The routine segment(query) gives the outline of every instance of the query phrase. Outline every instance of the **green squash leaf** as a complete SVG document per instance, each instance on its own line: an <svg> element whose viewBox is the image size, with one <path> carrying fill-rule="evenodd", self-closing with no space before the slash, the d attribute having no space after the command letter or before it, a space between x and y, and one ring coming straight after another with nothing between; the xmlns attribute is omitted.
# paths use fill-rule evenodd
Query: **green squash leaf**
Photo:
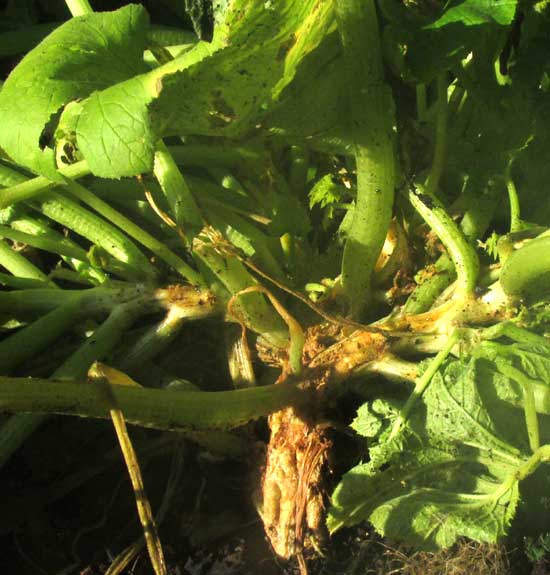
<svg viewBox="0 0 550 575"><path fill-rule="evenodd" d="M179 58L152 71L95 94L82 103L81 117L77 125L77 143L93 172L104 177L131 176L150 168L152 151L158 138L171 135L197 135L239 137L258 130L264 112L293 79L302 59L316 48L331 25L331 3L317 3L312 0L301 3L286 1L276 9L268 4L247 0L234 0L226 10L224 23L216 28L212 44L201 43Z"/></svg>
<svg viewBox="0 0 550 575"><path fill-rule="evenodd" d="M446 9L442 16L427 28L440 28L452 23L461 23L467 26L474 26L489 23L496 23L502 26L506 26L512 23L515 13L517 5L517 0L464 0L460 2L452 2L450 7Z"/></svg>
<svg viewBox="0 0 550 575"><path fill-rule="evenodd" d="M370 451L370 461L357 466L345 475L333 495L328 524L330 531L368 519L382 535L422 548L435 549L451 546L461 535L482 541L494 542L505 534L515 513L519 497L519 483L516 474L530 457L524 430L516 428L516 439L509 443L501 438L500 429L503 424L510 426L509 411L495 394L479 392L485 383L479 376L475 360L464 362L452 360L438 373L412 412L405 433L389 441L390 424L382 433L377 443ZM354 428L373 430L371 411L361 409L354 424ZM396 407L389 402L381 409L379 400L372 410L391 420ZM515 410L518 415L521 426L521 411Z"/></svg>
<svg viewBox="0 0 550 575"><path fill-rule="evenodd" d="M158 139L151 125L148 115L143 113L144 103L151 100L151 92L143 77L135 77L121 85L116 85L91 95L83 104L76 125L76 139L78 147L84 158L87 159L92 172L101 177L116 177L131 176L151 170L156 143Z"/></svg>
<svg viewBox="0 0 550 575"><path fill-rule="evenodd" d="M0 94L0 114L2 121L0 128L0 145L14 160L36 172L52 179L59 179L56 170L54 150L51 145L53 130L49 125L66 104L73 100L86 97L95 91L125 80L143 71L143 53L148 25L148 15L141 6L130 5L113 12L96 13L72 19L60 26L24 57L7 79ZM106 136L103 130L99 138ZM119 128L115 123L113 129Z"/></svg>
<svg viewBox="0 0 550 575"><path fill-rule="evenodd" d="M163 79L161 92L154 106L154 113L167 127L168 133L192 133L206 135L224 135L235 137L254 130L263 110L273 101L292 80L302 59L319 45L332 24L330 3L320 3L309 0L298 3L286 0L275 5L248 0L234 0L226 13L226 21L220 32L223 36L223 47L206 60Z"/></svg>
<svg viewBox="0 0 550 575"><path fill-rule="evenodd" d="M376 437L382 429L383 424L379 413L377 413L377 406L373 406L369 401L358 408L356 417L351 424L351 427L360 435L366 437ZM381 403L376 401L373 403Z"/></svg>
<svg viewBox="0 0 550 575"><path fill-rule="evenodd" d="M57 114L71 101L87 98L70 106L69 118L61 117L65 137L72 138L66 131L72 127L74 142L95 175L112 178L135 175L151 170L155 146L159 138L172 135L197 135L239 137L256 131L262 127L262 117L293 81L304 59L314 52L334 26L331 3L309 0L298 3L286 0L277 4L252 0L234 0L226 6L214 6L217 20L223 13L223 21L218 21L212 43L201 42L174 60L146 73L141 57L146 41L147 15L142 8L130 6L112 13L100 13L74 19L60 27L25 58L8 79L0 97L0 113L10 119L0 132L0 144L15 160L48 177L56 178L54 150L44 144L44 128L51 120L54 133ZM32 101L20 99L22 93L30 94Z"/></svg>
<svg viewBox="0 0 550 575"><path fill-rule="evenodd" d="M475 355L479 358L486 358L477 362L477 368L480 373L480 377L491 378L496 393L499 398L516 407L522 407L524 393L521 383L511 378L506 370L495 366L495 362L499 365L508 365L522 374L528 379L533 388L535 404L538 413L550 414L550 354L549 349L542 346L535 346L522 343L515 343L507 345L490 342L485 342L476 350Z"/></svg>

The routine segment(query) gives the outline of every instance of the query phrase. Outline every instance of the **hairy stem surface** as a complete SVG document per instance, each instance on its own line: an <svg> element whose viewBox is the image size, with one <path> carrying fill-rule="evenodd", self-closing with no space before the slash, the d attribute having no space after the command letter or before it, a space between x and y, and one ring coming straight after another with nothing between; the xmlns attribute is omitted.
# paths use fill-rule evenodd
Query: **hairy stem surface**
<svg viewBox="0 0 550 575"><path fill-rule="evenodd" d="M392 96L384 81L380 42L375 4L373 0L339 0L335 5L337 20L347 68L350 89L351 127L354 144L357 170L357 197L352 224L345 245L342 266L342 285L353 318L360 319L370 296L373 270L383 245L391 219L394 195L394 158L391 132L394 121Z"/></svg>

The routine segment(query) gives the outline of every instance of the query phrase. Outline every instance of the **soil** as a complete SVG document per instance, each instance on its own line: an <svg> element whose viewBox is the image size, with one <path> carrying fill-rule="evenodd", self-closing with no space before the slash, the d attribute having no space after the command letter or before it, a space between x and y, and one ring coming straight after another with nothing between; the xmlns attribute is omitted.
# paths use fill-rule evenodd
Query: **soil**
<svg viewBox="0 0 550 575"><path fill-rule="evenodd" d="M152 570L143 545L133 494L111 422L58 417L49 419L16 454L0 474L0 573L23 575L67 575L152 575ZM131 428L130 434L139 459L148 496L154 512L165 511L157 523L170 575L297 575L301 572L296 561L284 562L275 556L254 505L254 494L258 492L269 433L266 421L260 421L242 430L255 448L245 461L238 461L204 450L178 434ZM414 553L377 537L362 526L337 533L323 549L322 556L312 549L306 554L309 575L538 575L548 572L544 557L534 566L518 551L511 552L504 547L464 543L442 554ZM229 385L222 331L215 322L202 322L186 327L160 363L171 372L193 380L203 388L222 389ZM339 476L356 463L362 448L352 436L334 429L330 431L332 483L337 482ZM329 419L344 422L351 417L357 406L352 394ZM126 566L117 570L110 565L132 543L137 549ZM309 350L313 356L333 341L329 336L328 341L309 338Z"/></svg>
<svg viewBox="0 0 550 575"><path fill-rule="evenodd" d="M69 575L105 575L113 561L128 545L140 540L141 532L131 488L110 423L56 417L46 423L16 455L0 475L1 505L0 527L1 573L22 575L60 574ZM164 504L169 508L159 529L170 575L298 575L298 564L278 560L271 549L251 499L258 477L255 461L234 461L210 454L175 435L133 428L130 433L139 456L148 496L155 512ZM520 551L498 546L464 542L442 553L415 553L379 538L361 526L336 534L324 550L324 556L308 557L309 575L542 575L550 572L544 558L532 566ZM128 566L116 573L132 575L151 575L152 570L142 546ZM261 437L263 430L256 425L255 436Z"/></svg>

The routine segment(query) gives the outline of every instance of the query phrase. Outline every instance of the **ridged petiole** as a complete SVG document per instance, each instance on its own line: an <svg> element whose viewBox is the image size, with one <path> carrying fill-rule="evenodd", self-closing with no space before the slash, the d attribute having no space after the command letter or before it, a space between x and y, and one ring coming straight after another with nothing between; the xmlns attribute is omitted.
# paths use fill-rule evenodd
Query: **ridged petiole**
<svg viewBox="0 0 550 575"><path fill-rule="evenodd" d="M350 108L351 112L350 125L354 144L357 170L357 196L352 223L345 244L342 266L342 285L353 319L360 319L371 296L371 280L373 271L386 237L391 218L394 195L394 159L392 129L394 123L392 94L384 81L383 67L376 8L373 0L339 0L334 4L348 75Z"/></svg>

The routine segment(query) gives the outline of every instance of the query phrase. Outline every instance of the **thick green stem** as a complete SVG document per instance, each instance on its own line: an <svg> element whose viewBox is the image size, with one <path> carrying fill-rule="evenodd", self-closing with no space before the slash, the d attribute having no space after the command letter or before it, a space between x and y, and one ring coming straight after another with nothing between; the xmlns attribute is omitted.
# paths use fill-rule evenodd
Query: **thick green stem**
<svg viewBox="0 0 550 575"><path fill-rule="evenodd" d="M384 82L380 41L375 4L373 0L340 0L334 4L347 68L350 91L351 127L357 167L357 198L352 222L345 245L342 266L342 286L353 317L360 319L371 295L372 273L386 237L391 218L394 195L394 157L391 131L394 123L391 92Z"/></svg>
<svg viewBox="0 0 550 575"><path fill-rule="evenodd" d="M108 355L130 325L134 322L136 318L150 310L151 300L150 296L144 296L116 307L107 319L82 346L63 363L53 374L51 378L67 380L83 379L92 363L97 360L101 360ZM28 436L44 422L46 415L24 414L12 416L0 429L0 466L1 468ZM3 407L5 411L36 411L42 413L46 413L51 410L45 409L26 410L22 409L11 409L7 404ZM49 384L48 380L43 380L46 389ZM99 403L98 396L94 400Z"/></svg>
<svg viewBox="0 0 550 575"><path fill-rule="evenodd" d="M528 476L534 472L541 463L550 461L550 445L544 445L539 448L536 451L523 466L521 466L518 470L516 474L516 479L520 481L524 479Z"/></svg>
<svg viewBox="0 0 550 575"><path fill-rule="evenodd" d="M396 437L400 432L410 413L416 402L424 392L435 375L458 341L459 339L459 333L456 329L449 338L444 348L437 354L423 374L419 378L416 383L413 391L395 421L390 434L390 440Z"/></svg>
<svg viewBox="0 0 550 575"><path fill-rule="evenodd" d="M286 348L288 344L288 333L283 323L273 309L267 303L262 295L257 293L249 293L239 297L234 307L237 308L237 315L249 329L261 334L263 338L276 348ZM251 286L259 285L257 281L237 258L224 256L215 251L214 247L206 243L197 243L194 248L194 253L227 290L232 295L236 294Z"/></svg>
<svg viewBox="0 0 550 575"><path fill-rule="evenodd" d="M168 312L163 320L148 329L132 346L116 364L123 371L134 371L153 359L170 344L179 332L184 322L201 319L219 314L221 310L215 298L208 292L199 292L194 288L189 287L176 290L168 289L160 289L155 291L155 299L164 307L168 307Z"/></svg>
<svg viewBox="0 0 550 575"><path fill-rule="evenodd" d="M123 371L133 371L143 366L143 364L152 360L170 344L178 334L186 318L178 313L177 308L169 311L165 318L160 322L147 330L133 345L120 361L116 362L117 367Z"/></svg>
<svg viewBox="0 0 550 575"><path fill-rule="evenodd" d="M255 263L269 274L275 278L281 280L285 277L283 270L272 252L276 252L270 244L270 238L255 226L241 217L222 206L217 205L215 209L205 207L204 212L208 221L214 228L223 233L226 238L234 245L245 253L246 256L254 259Z"/></svg>
<svg viewBox="0 0 550 575"><path fill-rule="evenodd" d="M63 255L71 253L65 250L61 252L59 246L55 253L61 253L62 259L72 267L76 272L61 267L57 268L50 272L49 277L54 278L66 278L70 281L80 283L98 285L107 281L107 275L99 268L91 265L87 254L78 244L56 231L52 229L42 221L22 214L10 221L12 229L28 234L37 238L34 242L42 242L42 240L47 240L46 242L33 244L41 249L46 249L49 243L52 247L60 245L70 249L73 255ZM77 251L79 255L76 257Z"/></svg>
<svg viewBox="0 0 550 575"><path fill-rule="evenodd" d="M93 243L98 245L124 264L119 271L133 279L141 278L151 282L155 282L156 272L148 260L133 243L125 235L110 224L70 199L64 197L56 191L50 191L31 202L32 207L42 212L48 217L85 237ZM20 182L13 187L0 191L0 205L5 193L39 179L27 180L25 176L6 166L0 166L0 175L3 180ZM68 179L66 184L78 186L79 185ZM60 173L65 174L62 169Z"/></svg>
<svg viewBox="0 0 550 575"><path fill-rule="evenodd" d="M201 178L194 176L190 176L187 178L202 210L205 206L212 207L222 207L235 213L246 217L263 225L269 225L272 220L266 214L262 208L249 194L236 191L229 191L228 188L220 186L205 178Z"/></svg>
<svg viewBox="0 0 550 575"><path fill-rule="evenodd" d="M417 314L427 311L433 304L437 298L456 278L455 270L452 260L445 252L438 259L435 264L436 273L417 286L407 301L403 309L404 314ZM496 205L494 193L478 194L468 196L464 214L460 226L465 236L470 242L474 242L484 234L492 219Z"/></svg>
<svg viewBox="0 0 550 575"><path fill-rule="evenodd" d="M167 200L175 220L176 225L181 229L183 233L192 236L201 229L203 225L202 216L188 185L165 144L161 141L157 147L154 158L154 166L153 171Z"/></svg>
<svg viewBox="0 0 550 575"><path fill-rule="evenodd" d="M406 382L411 383L418 379L418 364L410 361L404 360L390 353L387 353L378 360L366 364L354 372L357 374L368 374L381 375L386 379L400 383Z"/></svg>
<svg viewBox="0 0 550 575"><path fill-rule="evenodd" d="M497 501L505 493L511 489L513 485L524 480L525 478L534 473L541 464L550 460L550 445L543 445L536 450L531 457L520 466L512 472L493 495L494 500Z"/></svg>
<svg viewBox="0 0 550 575"><path fill-rule="evenodd" d="M434 153L430 172L426 182L426 187L429 192L436 194L445 163L447 143L447 128L448 106L447 92L448 88L446 74L441 74L437 80L437 90L438 94Z"/></svg>
<svg viewBox="0 0 550 575"><path fill-rule="evenodd" d="M74 379L82 378L87 372L89 366L96 360L102 360L110 353L126 331L134 322L137 318L151 311L156 307L152 299L151 293L115 307L107 319L81 347L53 374L51 378Z"/></svg>
<svg viewBox="0 0 550 575"><path fill-rule="evenodd" d="M0 309L8 309L13 316L26 318L47 313L58 307L71 301L76 297L82 297L81 306L81 314L92 314L111 310L114 306L140 296L143 292L143 287L131 287L123 284L119 287L98 287L85 290L64 290L51 288L29 289L5 292L0 292Z"/></svg>
<svg viewBox="0 0 550 575"><path fill-rule="evenodd" d="M86 251L80 248L71 242L57 241L38 235L28 234L6 226L0 225L0 238L5 238L46 251L57 254L66 256L84 261L88 261Z"/></svg>
<svg viewBox="0 0 550 575"><path fill-rule="evenodd" d="M227 144L211 142L207 144L197 144L174 146L169 146L169 151L176 162L186 165L201 166L207 166L211 167L220 165L232 168L249 168L265 162L265 158L260 151L252 148L240 147L233 142Z"/></svg>
<svg viewBox="0 0 550 575"><path fill-rule="evenodd" d="M113 385L111 389L127 421L133 424L164 429L208 430L213 429L230 429L291 405L295 405L304 399L304 394L296 386L285 384L271 385L224 392L181 392L120 385ZM52 413L99 418L109 418L109 412L98 391L94 386L76 382L44 380L29 378L10 378L0 377L0 411L15 412Z"/></svg>
<svg viewBox="0 0 550 575"><path fill-rule="evenodd" d="M453 264L447 254L444 254L434 263L435 273L415 288L403 308L403 314L418 314L427 311L432 305L443 291L452 283L456 276Z"/></svg>
<svg viewBox="0 0 550 575"><path fill-rule="evenodd" d="M24 289L34 289L46 287L45 286L44 282L40 280L26 278L22 278L14 276L0 272L0 285L1 285L19 290Z"/></svg>
<svg viewBox="0 0 550 575"><path fill-rule="evenodd" d="M88 0L65 0L67 6L73 17L79 16L92 13L94 11L90 5Z"/></svg>
<svg viewBox="0 0 550 575"><path fill-rule="evenodd" d="M46 348L65 332L75 325L77 321L87 317L108 313L115 307L137 298L143 305L142 311L168 309L168 317L141 338L130 351L125 364L129 368L142 364L159 352L159 347L168 343L179 322L184 320L199 319L218 314L219 310L216 301L211 295L198 292L193 288L163 289L148 292L132 287L122 287L118 289L108 288L100 288L63 292L64 298L52 303L62 303L37 320L0 341L0 373L5 374ZM34 299L32 293L26 295L25 300ZM39 299L41 293L36 292Z"/></svg>
<svg viewBox="0 0 550 575"><path fill-rule="evenodd" d="M5 208L20 201L27 200L41 193L57 186L59 186L59 182L54 182L42 176L28 179L21 175L20 183L4 189L0 191L0 209ZM89 174L90 170L86 161L82 161L67 166L61 167L58 172L65 177L71 179L77 179ZM1 169L9 170L5 166Z"/></svg>
<svg viewBox="0 0 550 575"><path fill-rule="evenodd" d="M0 373L4 374L8 373L23 362L29 360L41 351L53 343L64 333L74 326L75 322L80 314L81 298L74 297L74 299L46 314L39 319L0 342Z"/></svg>
<svg viewBox="0 0 550 575"><path fill-rule="evenodd" d="M534 391L532 386L524 387L524 412L528 433L530 448L534 453L540 446L540 440L538 420L536 409Z"/></svg>
<svg viewBox="0 0 550 575"><path fill-rule="evenodd" d="M482 330L481 335L482 339L487 340L493 340L502 337L508 337L517 342L521 342L532 346L541 345L546 347L550 347L550 340L542 336L520 327L511 322L502 322Z"/></svg>
<svg viewBox="0 0 550 575"><path fill-rule="evenodd" d="M109 254L120 263L117 267L118 274L130 280L140 280L155 283L156 279L156 271L146 256L127 235L109 222L98 216L71 199L55 191L50 191L31 203L33 207L51 219L67 227L76 233L85 237L97 246Z"/></svg>
<svg viewBox="0 0 550 575"><path fill-rule="evenodd" d="M249 293L257 291L266 295L273 306L288 326L290 340L288 348L288 363L292 373L295 375L300 375L302 368L302 357L305 340L304 333L301 326L291 314L286 310L272 293L263 286L260 285L256 286L252 286L235 295L236 298Z"/></svg>
<svg viewBox="0 0 550 575"><path fill-rule="evenodd" d="M498 370L504 375L520 384L523 390L523 405L526 425L531 451L536 452L540 446L540 439L539 426L535 398L535 392L534 388L536 384L521 371L512 366L506 359L496 357L495 360Z"/></svg>
<svg viewBox="0 0 550 575"><path fill-rule="evenodd" d="M17 185L28 181L29 178L16 170L12 167L0 162L0 186L3 188L10 188ZM2 198L4 190L0 190L0 198ZM1 157L1 149L0 151L0 159Z"/></svg>
<svg viewBox="0 0 550 575"><path fill-rule="evenodd" d="M57 307L66 303L71 299L72 295L77 294L79 290L63 290L57 289L53 286L46 286L42 283L42 287L9 291L0 291L0 309L5 310L9 310L11 316L20 319L26 319L47 313Z"/></svg>
<svg viewBox="0 0 550 575"><path fill-rule="evenodd" d="M427 191L421 184L413 184L409 190L408 197L412 205L435 233L446 248L453 262L457 274L458 292L458 297L468 297L474 294L479 268L479 261L475 250L468 242L465 236L435 196Z"/></svg>
<svg viewBox="0 0 550 575"><path fill-rule="evenodd" d="M505 182L508 193L510 208L510 233L518 232L525 228L520 216L520 204L517 189L511 174L511 163L506 170L505 178Z"/></svg>
<svg viewBox="0 0 550 575"><path fill-rule="evenodd" d="M166 247L163 243L152 236L140 227L114 209L84 187L74 182L68 182L67 188L69 192L81 201L91 207L115 225L125 231L125 233L140 243L169 265L177 272L193 284L200 285L204 283L202 277L178 256Z"/></svg>
<svg viewBox="0 0 550 575"><path fill-rule="evenodd" d="M4 242L0 240L0 265L17 277L22 278L37 280L42 282L46 285L54 285L48 277L28 260L18 252L13 249Z"/></svg>

